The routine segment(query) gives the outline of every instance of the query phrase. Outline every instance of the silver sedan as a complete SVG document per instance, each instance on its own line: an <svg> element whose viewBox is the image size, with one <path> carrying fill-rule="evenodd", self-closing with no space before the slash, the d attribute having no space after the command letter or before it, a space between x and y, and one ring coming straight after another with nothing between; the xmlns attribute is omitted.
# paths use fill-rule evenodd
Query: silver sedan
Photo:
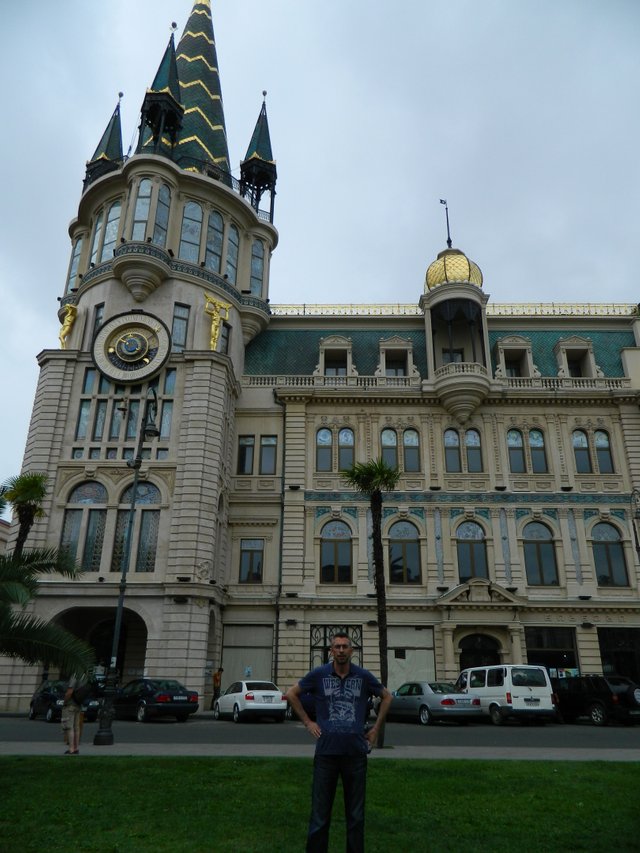
<svg viewBox="0 0 640 853"><path fill-rule="evenodd" d="M435 721L451 720L462 722L483 717L480 698L472 693L459 693L451 682L428 681L406 682L393 692L393 698L388 714L388 719L416 721L422 725L427 725Z"/></svg>

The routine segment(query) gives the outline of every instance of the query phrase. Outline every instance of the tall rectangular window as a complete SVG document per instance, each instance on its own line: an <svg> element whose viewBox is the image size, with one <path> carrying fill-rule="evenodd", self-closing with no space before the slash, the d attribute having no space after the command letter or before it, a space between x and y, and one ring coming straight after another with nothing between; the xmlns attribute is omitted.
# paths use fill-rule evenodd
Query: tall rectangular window
<svg viewBox="0 0 640 853"><path fill-rule="evenodd" d="M262 475L274 475L276 471L277 441L277 436L261 436L260 445L260 450L259 473Z"/></svg>
<svg viewBox="0 0 640 853"><path fill-rule="evenodd" d="M86 438L89 420L91 401L87 399L81 400L79 410L75 436L77 440Z"/></svg>
<svg viewBox="0 0 640 853"><path fill-rule="evenodd" d="M237 474L247 474L251 475L253 472L253 463L255 440L255 436L239 436Z"/></svg>
<svg viewBox="0 0 640 853"><path fill-rule="evenodd" d="M220 335L219 352L223 354L228 354L229 350L231 327L228 323L224 322L222 324Z"/></svg>
<svg viewBox="0 0 640 853"><path fill-rule="evenodd" d="M189 317L190 310L188 306L177 303L174 306L172 329L172 349L176 352L183 352L186 346Z"/></svg>
<svg viewBox="0 0 640 853"><path fill-rule="evenodd" d="M264 539L242 539L240 547L240 566L239 583L261 583L263 574Z"/></svg>

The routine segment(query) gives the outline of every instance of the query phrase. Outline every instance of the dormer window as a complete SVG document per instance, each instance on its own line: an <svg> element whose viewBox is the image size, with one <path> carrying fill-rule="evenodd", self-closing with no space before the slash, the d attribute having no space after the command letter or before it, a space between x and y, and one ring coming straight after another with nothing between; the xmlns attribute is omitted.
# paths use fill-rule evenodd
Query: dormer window
<svg viewBox="0 0 640 853"><path fill-rule="evenodd" d="M344 377L357 374L352 359L351 339L337 335L320 339L320 346L319 363L313 375L323 375L329 377Z"/></svg>
<svg viewBox="0 0 640 853"><path fill-rule="evenodd" d="M531 344L529 340L521 336L513 335L498 341L495 348L496 377L514 378L533 377L536 371L533 362Z"/></svg>
<svg viewBox="0 0 640 853"><path fill-rule="evenodd" d="M598 374L598 369L596 365L591 340L577 337L573 337L568 339L560 340L554 348L558 366L558 376L577 378L595 378Z"/></svg>

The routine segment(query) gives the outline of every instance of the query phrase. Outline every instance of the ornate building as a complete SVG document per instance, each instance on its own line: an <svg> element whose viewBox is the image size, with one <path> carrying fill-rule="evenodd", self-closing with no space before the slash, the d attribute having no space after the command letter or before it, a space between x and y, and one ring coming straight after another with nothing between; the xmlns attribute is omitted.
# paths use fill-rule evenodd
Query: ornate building
<svg viewBox="0 0 640 853"><path fill-rule="evenodd" d="M47 581L36 603L36 613L59 622L94 645L99 658L109 659L122 569L128 568L123 626L117 664L124 680L142 673L172 675L209 697L212 669L222 664L229 680L248 671L286 685L325 655L333 628L348 626L360 663L378 667L376 608L370 552L368 501L345 487L341 469L380 456L402 472L397 490L385 497L383 523L387 580L390 688L408 677L452 678L467 664L498 661L543 663L555 671L615 671L640 679L639 547L636 521L640 483L640 318L636 305L491 304L479 267L451 245L430 265L413 305L279 306L270 304L269 262L279 237L273 223L276 176L264 103L237 180L230 170L210 3L197 1L177 47L172 36L142 108L139 141L133 156L123 156L118 106L89 164L76 219L70 224L71 262L60 302L60 348L39 353L40 374L23 469L48 472L53 485L45 516L34 526L29 545L59 545L74 552L85 573L74 582ZM0 707L25 708L40 672L4 659L0 664Z"/></svg>

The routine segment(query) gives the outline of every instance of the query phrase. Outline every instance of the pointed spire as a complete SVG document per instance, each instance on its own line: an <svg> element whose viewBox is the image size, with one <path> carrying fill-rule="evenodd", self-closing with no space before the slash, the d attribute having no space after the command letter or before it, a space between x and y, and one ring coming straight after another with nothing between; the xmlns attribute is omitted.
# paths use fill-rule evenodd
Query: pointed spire
<svg viewBox="0 0 640 853"><path fill-rule="evenodd" d="M92 157L87 163L84 185L85 188L99 177L120 167L123 162L122 136L120 110L120 101L124 94L120 91L118 102L106 128Z"/></svg>
<svg viewBox="0 0 640 853"><path fill-rule="evenodd" d="M174 36L173 30L170 39L152 85L147 91L141 111L140 133L137 152L159 153L171 156L181 128L184 109L180 101L180 94ZM171 29L177 28L174 22Z"/></svg>
<svg viewBox="0 0 640 853"><path fill-rule="evenodd" d="M266 190L271 194L270 221L273 221L273 214L277 174L275 162L272 152L266 108L266 91L263 91L263 104L244 160L241 164L241 191L243 195L249 194L252 206L258 211L261 197Z"/></svg>
<svg viewBox="0 0 640 853"><path fill-rule="evenodd" d="M184 169L201 169L207 161L224 173L230 173L230 165L216 50L210 4L209 0L196 0L177 49L177 63L182 103L185 109L183 127L174 158Z"/></svg>

